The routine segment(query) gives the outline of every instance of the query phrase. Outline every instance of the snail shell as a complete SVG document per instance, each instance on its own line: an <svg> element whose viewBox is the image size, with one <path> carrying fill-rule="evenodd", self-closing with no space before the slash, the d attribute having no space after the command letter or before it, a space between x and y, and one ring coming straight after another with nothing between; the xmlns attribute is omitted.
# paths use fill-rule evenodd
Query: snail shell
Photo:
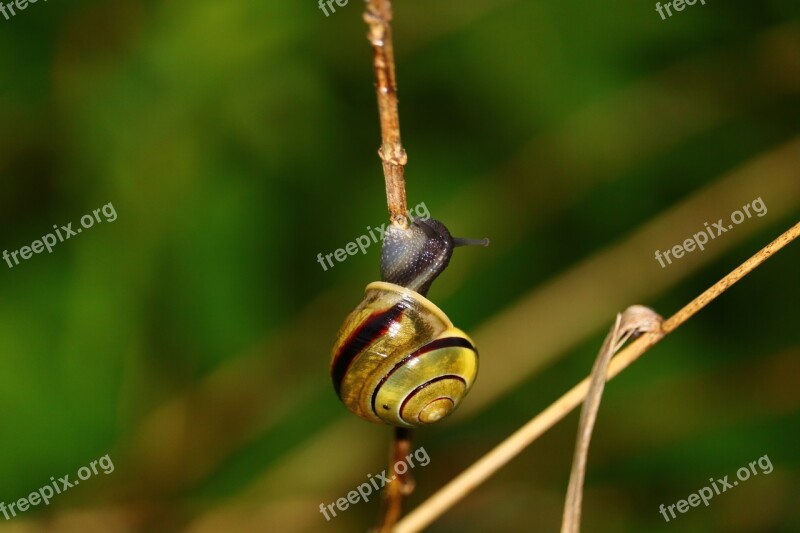
<svg viewBox="0 0 800 533"><path fill-rule="evenodd" d="M365 297L359 306L348 316L338 334L332 351L331 374L335 390L342 401L353 413L366 420L405 427L412 427L434 423L454 411L473 385L478 369L478 354L471 339L453 324L435 304L414 290L388 282L373 282L366 287Z"/></svg>

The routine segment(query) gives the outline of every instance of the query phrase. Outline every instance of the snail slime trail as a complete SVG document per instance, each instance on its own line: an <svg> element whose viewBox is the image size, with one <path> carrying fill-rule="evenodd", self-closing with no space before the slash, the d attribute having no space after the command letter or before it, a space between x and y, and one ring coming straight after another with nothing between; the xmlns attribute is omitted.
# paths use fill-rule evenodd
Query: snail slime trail
<svg viewBox="0 0 800 533"><path fill-rule="evenodd" d="M415 427L434 423L446 417L457 408L474 383L478 369L478 352L473 342L466 333L455 327L445 313L425 297L432 283L448 266L454 250L458 246L488 245L488 240L454 239L445 225L435 219L416 219L406 229L391 224L385 232L381 260L381 281L373 282L366 287L364 299L346 319L337 335L332 351L330 369L334 389L345 406L356 415L369 421L401 427Z"/></svg>

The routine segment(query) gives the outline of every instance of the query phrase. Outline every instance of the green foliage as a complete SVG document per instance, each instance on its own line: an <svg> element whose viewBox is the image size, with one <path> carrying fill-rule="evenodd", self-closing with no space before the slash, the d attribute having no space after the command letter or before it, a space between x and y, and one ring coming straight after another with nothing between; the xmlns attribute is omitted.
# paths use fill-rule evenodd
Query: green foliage
<svg viewBox="0 0 800 533"><path fill-rule="evenodd" d="M14 521L35 520L80 504L91 510L110 504L136 509L148 500L163 509L165 529L185 525L230 502L252 503L285 531L365 530L378 514L375 502L358 504L328 524L316 511L382 469L382 457L360 448L365 440L383 446L389 430L373 427L342 441L333 430L351 415L338 405L327 375L330 342L346 313L358 302L363 286L377 278L378 246L323 271L315 258L338 249L386 219L373 74L358 1L326 18L313 2L85 1L34 3L11 20L0 19L0 249L15 250L111 201L119 219L103 223L11 269L0 263L0 501L12 501L108 452L118 470ZM650 3L396 0L395 46L410 206L422 202L457 235L492 238L490 249L459 250L430 295L465 331L479 330L516 303L747 164L797 136L800 119L798 68L800 6L791 0L698 5L662 22ZM584 528L588 531L621 531L687 530L784 531L800 528L800 516L790 502L800 490L797 306L800 257L795 243L757 270L609 386L590 453ZM432 463L419 471L415 505L586 375L606 329L592 322L537 371L524 373L514 388L480 391L492 400L461 419L418 432ZM431 531L552 530L559 522L577 419L573 414L439 522ZM701 264L686 259L661 270L652 254L691 235L676 227L673 242L648 243L618 266L619 276L671 282L635 298L668 316L796 221L800 201L770 184L736 192L747 202L761 195L768 207L789 202L723 236ZM657 505L671 503L766 453L776 469L666 525ZM601 306L609 324L618 309L590 291L562 295L575 311L563 319L565 332L583 323L583 308ZM518 358L544 357L534 342L512 347ZM297 468L298 456L335 441L336 445ZM697 211L685 226L698 229L718 215ZM506 354L481 352L483 366L504 365ZM163 439L145 431L158 416L165 417ZM157 448L178 450L165 468ZM349 465L346 476L325 476L338 463ZM741 207L721 199L720 214ZM190 415L169 409L180 398Z"/></svg>

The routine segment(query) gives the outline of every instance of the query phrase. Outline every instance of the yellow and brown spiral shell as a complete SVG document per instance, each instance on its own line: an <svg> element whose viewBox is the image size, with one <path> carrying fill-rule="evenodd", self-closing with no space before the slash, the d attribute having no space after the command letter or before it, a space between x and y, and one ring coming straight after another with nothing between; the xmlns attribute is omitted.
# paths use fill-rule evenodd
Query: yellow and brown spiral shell
<svg viewBox="0 0 800 533"><path fill-rule="evenodd" d="M446 416L456 408L472 386L478 370L478 354L471 339L454 325L437 306L415 291L387 282L375 282L367 285L365 299L347 318L338 334L332 351L331 372L334 387L341 400L355 414L370 421L408 427L430 424Z"/></svg>

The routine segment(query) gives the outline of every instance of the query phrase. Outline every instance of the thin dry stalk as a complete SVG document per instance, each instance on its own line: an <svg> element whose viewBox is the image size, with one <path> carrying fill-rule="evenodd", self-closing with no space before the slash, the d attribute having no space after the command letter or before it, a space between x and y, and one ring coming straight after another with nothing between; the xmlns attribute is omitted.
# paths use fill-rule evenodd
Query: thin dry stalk
<svg viewBox="0 0 800 533"><path fill-rule="evenodd" d="M393 14L390 0L368 0L364 18L369 27L368 38L374 50L374 64L377 83L376 87L382 135L382 145L378 152L383 164L388 208L392 223L405 227L407 223L406 215L407 209L404 168L407 162L407 155L401 144L394 54L391 28L390 24Z"/></svg>
<svg viewBox="0 0 800 533"><path fill-rule="evenodd" d="M374 65L376 76L376 89L381 127L382 145L377 152L383 163L387 201L391 223L403 227L408 226L404 168L407 162L407 155L401 143L394 55L391 22L393 15L391 0L368 0L364 18L369 27L368 38L374 50ZM414 483L410 473L393 475L384 493L384 508L377 528L381 533L390 531L400 517L402 510L403 499L413 491ZM389 471L393 471L393 465L402 460L411 452L412 431L405 428L395 428Z"/></svg>
<svg viewBox="0 0 800 533"><path fill-rule="evenodd" d="M562 521L562 533L579 533L580 527L583 488L590 442L600 405L606 381L607 370L612 357L630 338L645 332L659 332L663 319L651 309L643 306L631 306L622 314L617 315L615 322L604 341L592 370L590 386L582 408L573 461Z"/></svg>
<svg viewBox="0 0 800 533"><path fill-rule="evenodd" d="M411 473L407 470L404 474L393 473L389 483L384 492L383 510L379 522L377 532L382 533L389 533L401 516L403 500L413 492L415 484ZM405 428L395 428L394 438L390 458L389 472L394 472L394 465L405 460L407 456L411 454L411 447L413 435L413 430Z"/></svg>
<svg viewBox="0 0 800 533"><path fill-rule="evenodd" d="M397 524L394 533L410 533L422 530L513 458L568 414L587 397L591 380L587 377L551 405L424 502ZM800 221L708 289L663 323L660 332L646 333L633 342L612 359L608 369L607 381L615 377L665 336L676 329L718 296L800 235Z"/></svg>

